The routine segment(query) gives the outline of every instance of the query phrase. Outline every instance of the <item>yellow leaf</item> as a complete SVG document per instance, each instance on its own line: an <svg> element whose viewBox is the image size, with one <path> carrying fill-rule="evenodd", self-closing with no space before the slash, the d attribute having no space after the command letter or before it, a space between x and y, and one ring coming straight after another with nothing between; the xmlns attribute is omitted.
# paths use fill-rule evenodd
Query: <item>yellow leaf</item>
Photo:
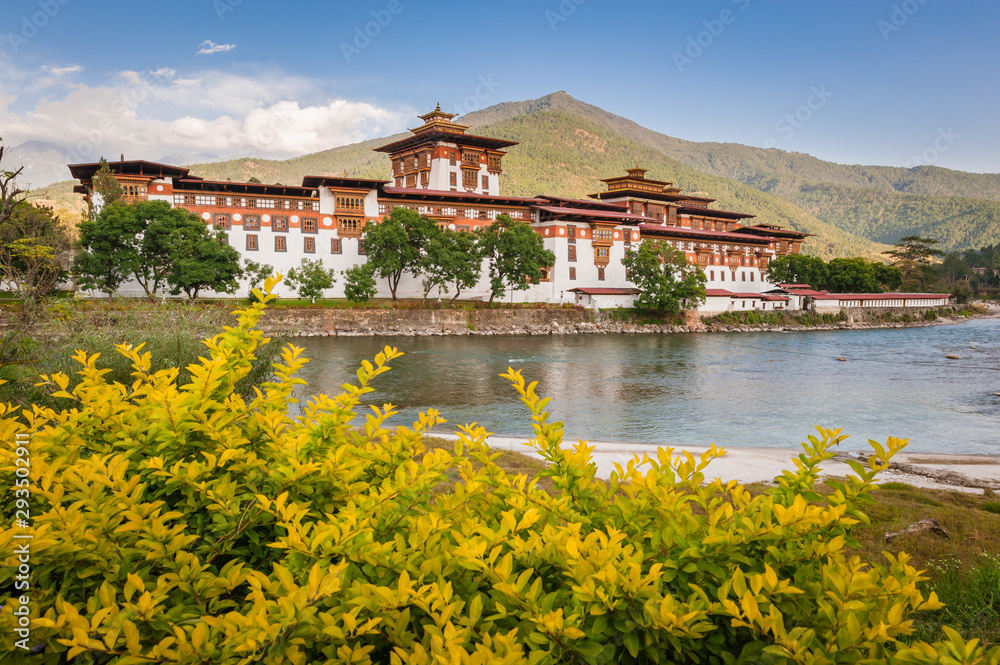
<svg viewBox="0 0 1000 665"><path fill-rule="evenodd" d="M204 623L199 623L191 633L191 643L195 649L199 649L204 642L206 635L206 627Z"/></svg>
<svg viewBox="0 0 1000 665"><path fill-rule="evenodd" d="M140 638L139 633L135 625L130 620L125 620L122 625L122 629L125 635L126 641L126 647L129 652L134 654L140 652Z"/></svg>
<svg viewBox="0 0 1000 665"><path fill-rule="evenodd" d="M132 584L133 587L140 592L145 592L145 586L143 580L137 575L131 573L127 573L127 579L128 583Z"/></svg>

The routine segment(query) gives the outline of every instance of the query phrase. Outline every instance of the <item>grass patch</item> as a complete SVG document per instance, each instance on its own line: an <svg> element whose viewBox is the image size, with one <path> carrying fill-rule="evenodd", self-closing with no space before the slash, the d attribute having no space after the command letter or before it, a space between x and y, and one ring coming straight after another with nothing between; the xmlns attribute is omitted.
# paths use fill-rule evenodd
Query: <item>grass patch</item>
<svg viewBox="0 0 1000 665"><path fill-rule="evenodd" d="M933 589L946 606L940 610L917 613L914 622L914 640L934 641L948 639L941 627L946 625L957 630L966 638L978 638L986 645L1000 644L1000 556L983 552L971 565L964 566L954 559L929 564L927 572L933 577L932 581L923 583L924 591Z"/></svg>
<svg viewBox="0 0 1000 665"><path fill-rule="evenodd" d="M1000 502L988 502L981 505L980 509L987 512L995 514L1000 515Z"/></svg>
<svg viewBox="0 0 1000 665"><path fill-rule="evenodd" d="M792 325L798 323L797 319L792 315L783 311L768 311L749 310L745 311L728 311L702 320L705 325Z"/></svg>
<svg viewBox="0 0 1000 665"><path fill-rule="evenodd" d="M878 489L889 490L895 490L906 491L915 489L914 487L905 483L897 482L886 482L878 485Z"/></svg>
<svg viewBox="0 0 1000 665"><path fill-rule="evenodd" d="M662 325L679 326L684 325L684 319L682 315L669 313L646 309L617 307L619 308L601 310L601 318L607 321L638 325Z"/></svg>
<svg viewBox="0 0 1000 665"><path fill-rule="evenodd" d="M826 313L806 312L796 317L799 323L806 327L817 325L828 325L837 323L847 321L848 317L847 312L841 311L836 313L830 312ZM889 316L891 320L891 313Z"/></svg>
<svg viewBox="0 0 1000 665"><path fill-rule="evenodd" d="M853 532L860 544L858 554L868 561L881 561L883 549L894 554L904 550L913 557L914 565L922 569L936 562L954 560L964 567L972 567L984 551L1000 553L1000 516L983 512L982 506L991 502L986 496L956 491L919 488L897 483L885 483L873 492L874 500L862 508L872 522L868 525L858 525ZM927 517L937 519L952 537L948 539L925 536L901 536L887 543L884 534L901 530L922 519Z"/></svg>

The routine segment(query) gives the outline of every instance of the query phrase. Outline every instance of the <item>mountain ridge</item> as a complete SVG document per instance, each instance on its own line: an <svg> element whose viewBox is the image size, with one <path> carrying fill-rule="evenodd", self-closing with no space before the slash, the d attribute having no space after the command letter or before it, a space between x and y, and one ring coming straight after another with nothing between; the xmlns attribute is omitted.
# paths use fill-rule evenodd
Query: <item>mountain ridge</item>
<svg viewBox="0 0 1000 665"><path fill-rule="evenodd" d="M652 170L652 178L674 181L689 191L703 191L719 199L717 205L755 214L758 222L775 223L815 235L805 244L808 252L827 258L849 252L875 258L900 237L917 232L939 238L943 249L978 247L1000 241L1000 174L973 174L930 166L911 168L837 164L799 153L718 142L693 142L671 137L584 102L562 91L531 100L504 102L461 116L460 121L476 133L518 141L505 159L502 192L514 195L549 194L580 197L604 188L599 179L615 176L635 162ZM243 158L188 165L192 173L211 179L246 180L253 176L264 182L298 184L304 175L336 175L388 179L390 168L388 157L371 149L409 135L405 132L281 160ZM64 182L52 187L54 191L67 189Z"/></svg>

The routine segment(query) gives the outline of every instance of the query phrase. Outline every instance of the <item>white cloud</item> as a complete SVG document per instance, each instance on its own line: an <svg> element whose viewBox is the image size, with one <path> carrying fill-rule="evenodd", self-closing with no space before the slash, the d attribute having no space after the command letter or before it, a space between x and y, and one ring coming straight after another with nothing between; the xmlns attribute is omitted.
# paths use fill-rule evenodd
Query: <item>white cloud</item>
<svg viewBox="0 0 1000 665"><path fill-rule="evenodd" d="M179 73L169 68L142 72L128 70L114 73L103 86L80 84L73 87L49 88L46 94L32 88L29 77L21 77L21 70L4 71L0 58L0 114L5 142L15 145L31 138L65 147L71 162L95 161L102 155L154 160L168 154L210 152L229 157L288 158L403 130L415 112L408 108L389 109L372 103L323 94L324 82L290 75L282 71L256 71L243 75L213 70ZM14 84L5 87L4 78Z"/></svg>
<svg viewBox="0 0 1000 665"><path fill-rule="evenodd" d="M61 76L65 74L79 72L85 69L79 65L69 65L64 67L58 67L42 66L42 70L56 76Z"/></svg>
<svg viewBox="0 0 1000 665"><path fill-rule="evenodd" d="M216 44L210 40L206 40L199 45L200 49L196 52L199 54L205 54L224 53L230 51L237 46L234 44Z"/></svg>

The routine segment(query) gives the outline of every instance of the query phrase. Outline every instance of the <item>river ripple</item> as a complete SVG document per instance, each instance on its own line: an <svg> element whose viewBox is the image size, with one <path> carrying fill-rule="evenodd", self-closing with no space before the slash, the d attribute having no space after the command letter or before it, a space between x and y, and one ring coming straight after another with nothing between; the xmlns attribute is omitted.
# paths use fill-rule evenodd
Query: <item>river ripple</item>
<svg viewBox="0 0 1000 665"><path fill-rule="evenodd" d="M369 403L393 402L402 412L391 422L408 425L419 410L437 407L452 426L474 421L499 434L522 435L530 432L530 416L506 381L497 376L511 365L528 379L539 381L539 394L551 397L552 420L563 420L568 438L653 444L791 447L813 432L813 424L840 428L851 435L843 447L865 450L868 437L883 441L890 435L910 438L909 451L1000 455L1000 385L1000 320L990 319L935 327L873 330L665 335L615 335L368 337L309 338L297 341L311 361L301 375L310 383L301 394L335 393L343 382L351 381L361 358L371 358L387 343L407 353L392 363L392 371L378 378ZM944 358L951 352L962 356L961 361Z"/></svg>

